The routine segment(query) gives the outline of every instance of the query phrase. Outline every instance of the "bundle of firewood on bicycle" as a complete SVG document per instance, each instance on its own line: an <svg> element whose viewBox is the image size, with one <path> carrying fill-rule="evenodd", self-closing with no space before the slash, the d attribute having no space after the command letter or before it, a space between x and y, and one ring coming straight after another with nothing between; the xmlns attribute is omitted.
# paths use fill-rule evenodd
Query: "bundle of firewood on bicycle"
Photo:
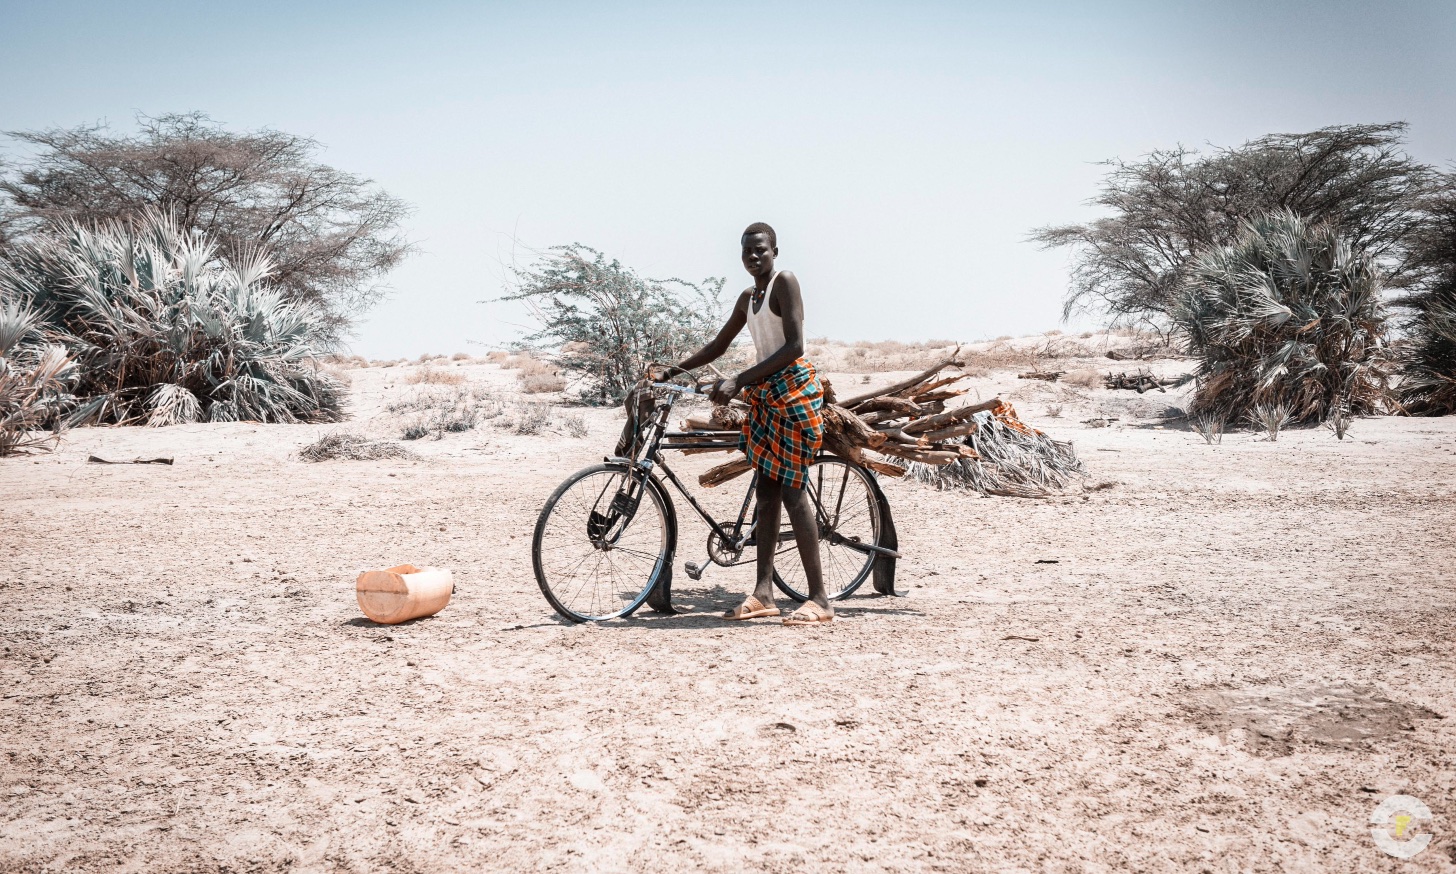
<svg viewBox="0 0 1456 874"><path fill-rule="evenodd" d="M887 476L901 477L918 465L936 469L962 460L975 461L981 457L968 440L993 417L1004 427L1030 435L1036 433L1020 422L1010 405L998 398L948 409L949 403L968 391L954 386L969 375L942 372L962 367L956 352L951 357L914 376L881 389L840 399L828 379L822 381L825 388L823 449ZM736 401L728 406L715 406L708 415L688 417L682 424L689 434L676 439L673 446L688 453L731 451L721 448L724 437L741 430L747 407ZM704 472L698 480L705 487L717 486L752 469L747 458L738 458ZM694 440L717 445L692 448ZM989 414L977 420L977 412Z"/></svg>

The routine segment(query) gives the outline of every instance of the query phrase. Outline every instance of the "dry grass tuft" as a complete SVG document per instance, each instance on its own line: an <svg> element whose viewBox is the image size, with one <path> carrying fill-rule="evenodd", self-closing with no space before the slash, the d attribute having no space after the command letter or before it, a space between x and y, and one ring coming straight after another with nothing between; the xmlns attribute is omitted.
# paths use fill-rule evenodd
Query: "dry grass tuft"
<svg viewBox="0 0 1456 874"><path fill-rule="evenodd" d="M318 462L328 460L372 460L413 457L413 453L397 443L390 441L374 441L354 433L336 431L328 434L299 451L299 457L305 462Z"/></svg>
<svg viewBox="0 0 1456 874"><path fill-rule="evenodd" d="M466 380L466 374L453 372L437 368L428 364L411 373L406 377L405 382L412 384L425 384L456 385L463 384Z"/></svg>
<svg viewBox="0 0 1456 874"><path fill-rule="evenodd" d="M1062 382L1071 385L1088 389L1094 389L1104 387L1104 377L1099 370L1092 368L1086 368L1070 372L1062 377Z"/></svg>

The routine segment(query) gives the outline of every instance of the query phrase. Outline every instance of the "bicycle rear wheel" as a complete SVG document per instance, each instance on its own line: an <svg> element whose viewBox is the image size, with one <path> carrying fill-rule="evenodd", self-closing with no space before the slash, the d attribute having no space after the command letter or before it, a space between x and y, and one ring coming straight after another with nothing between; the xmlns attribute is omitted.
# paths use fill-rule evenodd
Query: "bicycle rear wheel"
<svg viewBox="0 0 1456 874"><path fill-rule="evenodd" d="M608 463L583 469L565 480L548 499L539 516L533 537L532 556L536 580L547 600L560 615L574 622L598 621L627 616L641 606L663 572L670 567L675 533L667 500L650 475L643 484L644 494L630 518L612 506L614 499L628 482L629 470L625 465Z"/></svg>
<svg viewBox="0 0 1456 874"><path fill-rule="evenodd" d="M876 554L854 547L858 544L880 545L881 520L875 487L867 470L838 457L822 456L809 468L807 492L813 506L818 527L819 554L828 598L832 601L848 597L870 576ZM786 511L782 514L779 544L776 552L774 581L777 587L792 599L802 602L808 599L807 579Z"/></svg>

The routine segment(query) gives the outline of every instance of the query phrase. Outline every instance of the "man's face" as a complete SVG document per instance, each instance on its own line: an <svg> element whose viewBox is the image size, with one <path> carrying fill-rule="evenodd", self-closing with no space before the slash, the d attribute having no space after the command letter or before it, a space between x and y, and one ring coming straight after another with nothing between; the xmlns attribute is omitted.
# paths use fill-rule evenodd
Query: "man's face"
<svg viewBox="0 0 1456 874"><path fill-rule="evenodd" d="M744 236L742 242L742 260L746 270L752 275L757 276L771 275L778 252L775 247L770 246L769 237L765 234L759 233Z"/></svg>

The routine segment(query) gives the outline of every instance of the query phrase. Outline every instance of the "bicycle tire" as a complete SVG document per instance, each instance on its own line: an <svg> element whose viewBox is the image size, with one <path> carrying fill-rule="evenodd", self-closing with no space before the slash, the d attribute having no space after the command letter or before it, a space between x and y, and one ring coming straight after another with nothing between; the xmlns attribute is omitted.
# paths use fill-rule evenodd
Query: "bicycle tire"
<svg viewBox="0 0 1456 874"><path fill-rule="evenodd" d="M821 455L809 469L809 488L822 492L826 483L835 479L834 475L824 476L831 468L841 469L842 483L853 483L853 489L840 488L841 499L847 491L854 491L855 510L863 521L851 525L853 530L843 531L845 519L830 519L831 525L827 530L820 515L821 508L827 515L836 516L836 509L822 507L822 499L816 502L816 522L820 524L819 538L821 563L829 600L841 600L850 596L871 576L877 555L840 544L831 543L828 538L831 533L879 547L883 528L877 486L870 471L839 456ZM794 601L803 602L808 599L807 584L798 551L785 511L781 518L781 544L775 554L774 586Z"/></svg>
<svg viewBox="0 0 1456 874"><path fill-rule="evenodd" d="M628 465L610 462L581 469L561 483L545 503L538 517L532 541L532 568L541 591L558 614L572 622L602 621L629 616L642 605L663 574L670 571L676 542L676 522L671 502L653 476L646 477L644 494L634 514L608 549L593 544L591 526L600 524L591 517L605 508L629 471ZM645 547L656 539L655 551L615 545L633 531L635 547ZM620 569L611 556L614 551L627 556ZM644 531L643 524L653 528L652 516L656 515L655 531ZM592 590L585 604L580 599L589 586ZM582 484L596 476L602 479L583 488ZM611 577L603 579L603 562ZM584 577L573 573L582 568ZM594 561L590 570L582 567Z"/></svg>

